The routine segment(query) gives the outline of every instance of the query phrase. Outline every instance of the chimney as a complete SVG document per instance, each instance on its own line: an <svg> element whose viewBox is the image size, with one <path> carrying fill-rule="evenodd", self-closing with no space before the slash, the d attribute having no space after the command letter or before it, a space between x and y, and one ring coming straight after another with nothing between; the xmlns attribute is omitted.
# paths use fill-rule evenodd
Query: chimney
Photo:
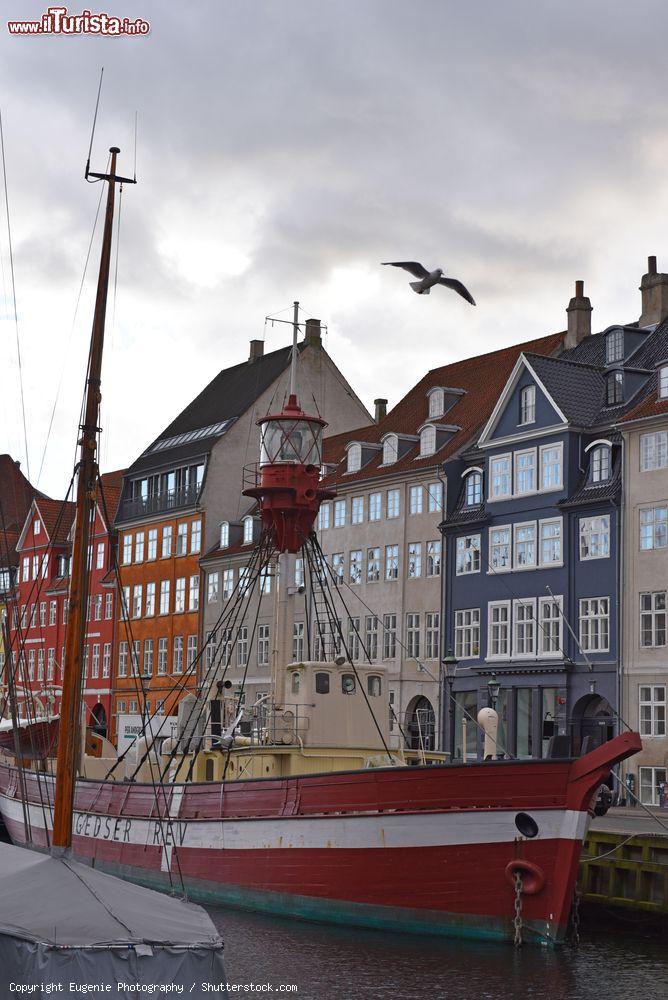
<svg viewBox="0 0 668 1000"><path fill-rule="evenodd" d="M256 339L250 341L250 349L249 362L252 363L262 357L264 352L264 341Z"/></svg>
<svg viewBox="0 0 668 1000"><path fill-rule="evenodd" d="M384 419L387 413L387 407L388 399L379 398L374 400L375 412L375 422L378 423L383 419Z"/></svg>
<svg viewBox="0 0 668 1000"><path fill-rule="evenodd" d="M317 348L322 348L321 329L320 319L311 318L306 320L305 331L305 344Z"/></svg>
<svg viewBox="0 0 668 1000"><path fill-rule="evenodd" d="M567 310L567 331L564 343L566 349L574 348L587 336L591 335L591 317L592 307L589 298L584 295L584 280L576 280L575 285L575 296L570 300Z"/></svg>
<svg viewBox="0 0 668 1000"><path fill-rule="evenodd" d="M648 272L642 276L640 288L642 307L642 312L639 322L640 328L660 323L668 314L668 274L657 273L657 263L656 256L649 256L648 261Z"/></svg>

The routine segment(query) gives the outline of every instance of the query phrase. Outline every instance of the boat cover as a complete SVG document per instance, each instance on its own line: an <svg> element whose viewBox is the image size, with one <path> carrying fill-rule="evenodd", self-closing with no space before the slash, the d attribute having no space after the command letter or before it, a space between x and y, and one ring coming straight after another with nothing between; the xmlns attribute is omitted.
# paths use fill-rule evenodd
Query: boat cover
<svg viewBox="0 0 668 1000"><path fill-rule="evenodd" d="M10 983L39 985L60 982L82 984L108 983L115 987L117 983L156 985L155 995L161 995L160 985L183 985L187 994L193 984L197 985L192 995L200 995L200 985L224 983L223 944L208 914L198 905L124 881L72 860L60 859L15 846L0 844L0 974L8 991Z"/></svg>

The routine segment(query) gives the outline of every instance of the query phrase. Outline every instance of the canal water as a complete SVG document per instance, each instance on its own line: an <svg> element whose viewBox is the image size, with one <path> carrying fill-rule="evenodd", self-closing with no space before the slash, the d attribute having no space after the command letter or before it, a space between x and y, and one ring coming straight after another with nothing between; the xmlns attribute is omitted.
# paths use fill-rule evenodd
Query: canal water
<svg viewBox="0 0 668 1000"><path fill-rule="evenodd" d="M274 997L280 984L294 984L298 990L286 994L304 1000L323 1000L387 998L391 1000L516 1000L657 1000L668 996L668 934L643 929L642 919L610 921L604 928L591 913L584 915L580 948L551 949L532 947L516 951L510 946L453 941L318 925L211 907L209 911L226 943L226 972L230 984L272 984ZM250 995L250 991L239 990L236 995Z"/></svg>

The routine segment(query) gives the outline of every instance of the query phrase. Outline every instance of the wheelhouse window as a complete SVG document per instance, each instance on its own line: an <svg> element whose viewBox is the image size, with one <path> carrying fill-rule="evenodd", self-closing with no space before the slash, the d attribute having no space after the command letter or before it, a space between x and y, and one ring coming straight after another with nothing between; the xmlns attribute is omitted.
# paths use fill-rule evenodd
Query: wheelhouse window
<svg viewBox="0 0 668 1000"><path fill-rule="evenodd" d="M370 697L379 697L381 694L381 685L382 687L381 677L377 675L369 675L367 678L367 692Z"/></svg>
<svg viewBox="0 0 668 1000"><path fill-rule="evenodd" d="M534 385L530 385L523 388L520 393L520 424L526 424L535 422L536 414L536 389Z"/></svg>
<svg viewBox="0 0 668 1000"><path fill-rule="evenodd" d="M323 672L319 672L315 674L315 692L318 694L328 694L330 691L330 677L329 673Z"/></svg>
<svg viewBox="0 0 668 1000"><path fill-rule="evenodd" d="M623 401L624 393L624 377L622 372L617 371L609 374L606 378L606 405L611 406L619 404Z"/></svg>
<svg viewBox="0 0 668 1000"><path fill-rule="evenodd" d="M599 445L592 450L590 463L591 477L591 481L594 483L606 481L610 478L611 470L611 450L609 446L605 445Z"/></svg>
<svg viewBox="0 0 668 1000"><path fill-rule="evenodd" d="M624 334L622 329L614 329L607 334L605 342L606 352L606 364L610 364L622 360L624 356Z"/></svg>
<svg viewBox="0 0 668 1000"><path fill-rule="evenodd" d="M482 501L482 474L478 471L472 471L467 474L465 478L465 502L466 506L472 506L479 505Z"/></svg>
<svg viewBox="0 0 668 1000"><path fill-rule="evenodd" d="M352 674L343 674L341 678L341 689L343 694L348 695L354 695L356 690L356 685L355 676Z"/></svg>
<svg viewBox="0 0 668 1000"><path fill-rule="evenodd" d="M382 464L387 465L395 463L398 457L398 439L396 435L389 435L383 442Z"/></svg>

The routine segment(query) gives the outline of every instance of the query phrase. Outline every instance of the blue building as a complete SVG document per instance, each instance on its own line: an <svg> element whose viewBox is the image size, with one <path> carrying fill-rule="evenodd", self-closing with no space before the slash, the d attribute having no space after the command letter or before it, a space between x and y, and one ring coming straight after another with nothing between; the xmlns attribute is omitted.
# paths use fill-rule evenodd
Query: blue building
<svg viewBox="0 0 668 1000"><path fill-rule="evenodd" d="M614 425L639 396L654 372L657 357L668 356L668 325L613 327L593 337L587 327L591 307L579 286L569 308L568 348L558 357L521 355L478 441L444 465L448 484L445 521L441 525L444 543L444 649L458 660L453 686L454 703L444 694L444 747L459 755L475 756L479 750L479 731L471 720L498 690L499 750L521 758L545 756L551 734L570 734L579 745L586 735L596 744L616 733L620 680L620 604L622 440Z"/></svg>

